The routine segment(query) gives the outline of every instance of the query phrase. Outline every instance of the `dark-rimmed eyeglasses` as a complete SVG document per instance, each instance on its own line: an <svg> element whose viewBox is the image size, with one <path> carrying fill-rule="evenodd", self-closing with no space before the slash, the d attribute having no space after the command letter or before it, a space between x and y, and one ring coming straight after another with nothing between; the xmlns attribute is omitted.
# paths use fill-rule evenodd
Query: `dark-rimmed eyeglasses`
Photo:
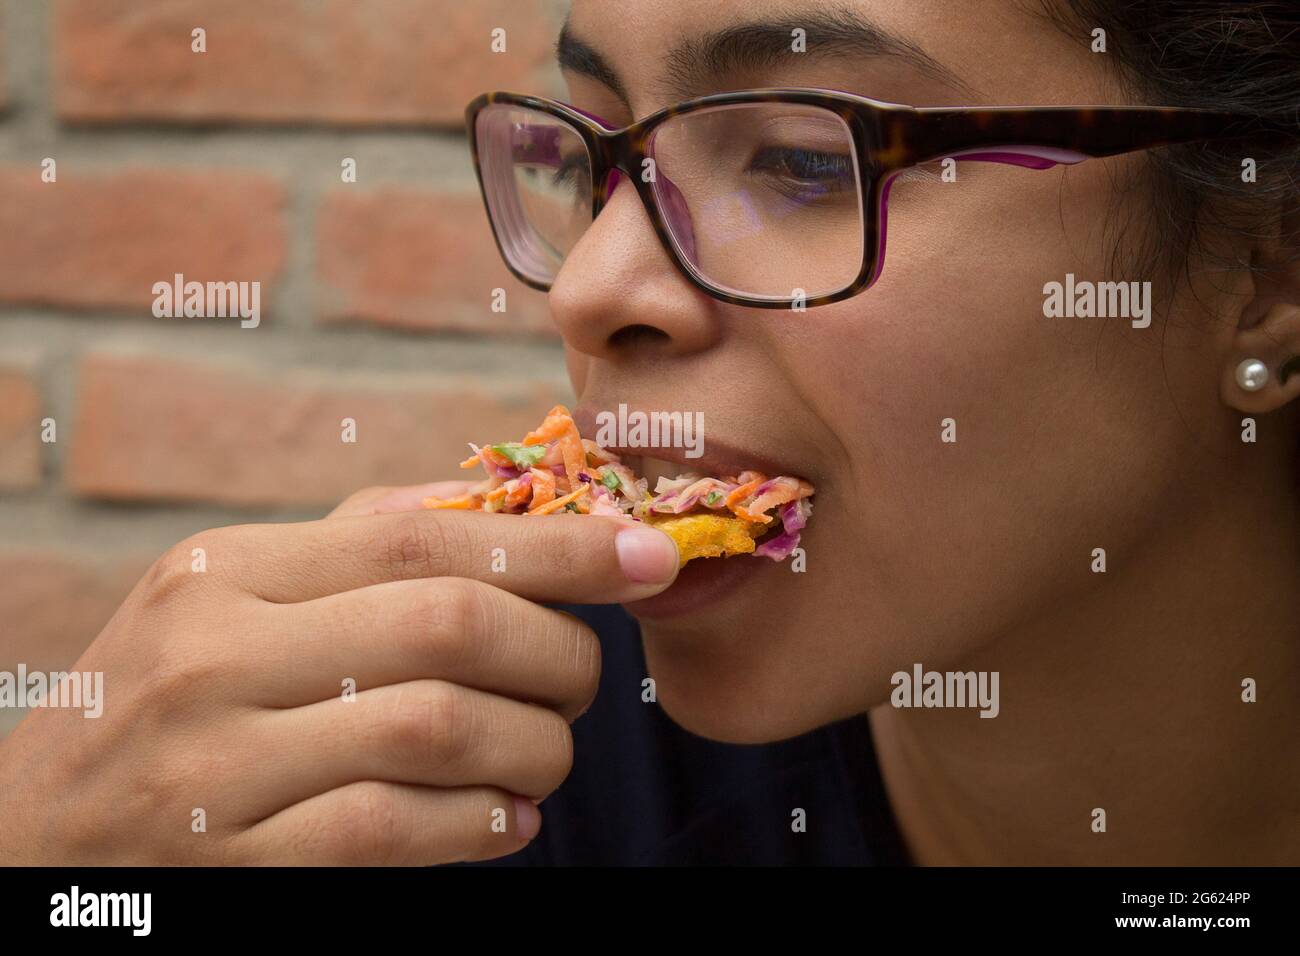
<svg viewBox="0 0 1300 956"><path fill-rule="evenodd" d="M908 168L943 159L989 161L1039 169L1160 146L1223 138L1251 131L1251 121L1235 114L1167 107L912 108L839 92L804 89L763 89L707 96L667 108L625 128L611 129L594 116L553 100L501 92L484 94L468 105L466 116L475 165L497 245L509 269L527 285L549 291L563 263L625 177L634 185L661 243L682 274L698 288L721 301L760 308L814 306L842 300L865 290L880 277L885 255L888 196L893 179Z"/></svg>

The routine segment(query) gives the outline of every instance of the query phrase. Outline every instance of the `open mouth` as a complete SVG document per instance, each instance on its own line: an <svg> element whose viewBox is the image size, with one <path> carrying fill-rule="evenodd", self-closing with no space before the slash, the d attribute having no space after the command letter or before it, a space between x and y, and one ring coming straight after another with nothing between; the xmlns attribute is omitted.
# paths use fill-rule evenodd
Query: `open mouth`
<svg viewBox="0 0 1300 956"><path fill-rule="evenodd" d="M461 468L484 468L487 477L462 495L450 499L428 498L424 507L536 516L563 513L621 516L645 522L666 532L677 544L682 566L693 559L748 554L782 561L795 550L812 509L813 484L801 478L781 475L770 477L761 471L728 466L725 473L675 472L682 464L654 457L627 458L582 436L569 409L557 404L540 425L520 441L471 447L474 454L461 463ZM644 470L639 477L633 466Z"/></svg>

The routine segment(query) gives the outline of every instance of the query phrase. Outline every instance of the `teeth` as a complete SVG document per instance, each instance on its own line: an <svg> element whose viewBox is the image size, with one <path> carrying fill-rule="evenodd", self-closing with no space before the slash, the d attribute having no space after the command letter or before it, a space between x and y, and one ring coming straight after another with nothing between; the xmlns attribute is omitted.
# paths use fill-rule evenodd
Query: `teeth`
<svg viewBox="0 0 1300 956"><path fill-rule="evenodd" d="M701 469L691 463L683 464L649 456L624 454L620 456L622 463L631 469L637 477L647 479L647 487L653 493L659 478L675 479L689 472L703 473Z"/></svg>
<svg viewBox="0 0 1300 956"><path fill-rule="evenodd" d="M672 479L689 470L677 463L642 455L641 462L641 470L636 474L647 479L649 490L653 492L659 478L664 477Z"/></svg>

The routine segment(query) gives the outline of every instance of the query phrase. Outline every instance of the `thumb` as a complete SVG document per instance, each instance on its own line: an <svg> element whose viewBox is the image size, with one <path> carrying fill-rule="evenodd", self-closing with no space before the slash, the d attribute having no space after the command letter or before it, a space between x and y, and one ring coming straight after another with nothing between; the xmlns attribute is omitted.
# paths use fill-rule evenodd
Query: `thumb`
<svg viewBox="0 0 1300 956"><path fill-rule="evenodd" d="M466 492L475 483L463 480L453 480L408 486L367 488L354 494L329 513L329 517L358 516L420 510L424 499L428 497L452 497Z"/></svg>

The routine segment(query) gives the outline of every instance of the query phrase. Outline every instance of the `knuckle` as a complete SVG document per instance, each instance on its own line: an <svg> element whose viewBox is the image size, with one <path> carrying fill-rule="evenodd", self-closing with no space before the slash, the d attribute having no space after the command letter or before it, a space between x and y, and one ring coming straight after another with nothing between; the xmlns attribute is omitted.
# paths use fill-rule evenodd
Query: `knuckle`
<svg viewBox="0 0 1300 956"><path fill-rule="evenodd" d="M443 767L458 765L466 755L469 736L469 709L466 698L459 688L446 684L434 684L436 690L427 697L425 718L428 762L434 766Z"/></svg>
<svg viewBox="0 0 1300 956"><path fill-rule="evenodd" d="M133 594L138 606L150 611L163 611L187 604L202 594L226 593L240 590L237 574L239 552L248 547L248 526L231 526L207 529L190 536L169 548L147 570Z"/></svg>
<svg viewBox="0 0 1300 956"><path fill-rule="evenodd" d="M185 599L196 591L200 582L200 575L193 570L196 550L201 549L206 555L211 549L213 536L211 532L203 532L183 540L167 550L150 567L142 579L138 591L142 606L150 611L169 607L179 600Z"/></svg>
<svg viewBox="0 0 1300 956"><path fill-rule="evenodd" d="M447 567L455 545L448 522L430 519L426 514L401 514L388 528L379 558L384 572L395 580L437 576Z"/></svg>
<svg viewBox="0 0 1300 956"><path fill-rule="evenodd" d="M547 542L545 552L550 571L554 575L568 579L590 573L592 562L591 545L589 539L585 544L577 533L579 526L575 521L565 521L563 531Z"/></svg>
<svg viewBox="0 0 1300 956"><path fill-rule="evenodd" d="M211 696L225 673L226 665L221 659L186 642L175 640L162 641L152 655L144 683L145 695L154 713L163 718L170 718L189 711L197 703Z"/></svg>
<svg viewBox="0 0 1300 956"><path fill-rule="evenodd" d="M564 516L557 516L559 520L517 522L510 526L515 536L513 540L519 556L515 558L515 550L511 549L511 563L528 561L552 578L566 579L590 573L593 564L590 538L584 546L580 532L584 526L581 521L569 520Z"/></svg>
<svg viewBox="0 0 1300 956"><path fill-rule="evenodd" d="M428 599L427 609L431 617L431 624L438 633L456 633L474 629L480 623L483 613L483 597L473 581L459 578L440 578L427 591Z"/></svg>
<svg viewBox="0 0 1300 956"><path fill-rule="evenodd" d="M440 578L420 590L403 612L397 629L412 643L412 654L418 662L428 667L433 675L447 670L459 674L475 663L481 646L480 637L488 633L484 625L491 612L489 595L485 593L486 587L468 579L454 578Z"/></svg>
<svg viewBox="0 0 1300 956"><path fill-rule="evenodd" d="M403 694L398 706L398 713L393 722L393 742L396 759L403 764L414 763L427 768L440 769L456 765L466 755L468 736L466 722L468 717L464 696L456 686L437 681L429 681L417 691Z"/></svg>
<svg viewBox="0 0 1300 956"><path fill-rule="evenodd" d="M396 791L392 786L375 781L352 784L332 828L334 854L341 862L352 864L387 864L397 860L407 842Z"/></svg>

